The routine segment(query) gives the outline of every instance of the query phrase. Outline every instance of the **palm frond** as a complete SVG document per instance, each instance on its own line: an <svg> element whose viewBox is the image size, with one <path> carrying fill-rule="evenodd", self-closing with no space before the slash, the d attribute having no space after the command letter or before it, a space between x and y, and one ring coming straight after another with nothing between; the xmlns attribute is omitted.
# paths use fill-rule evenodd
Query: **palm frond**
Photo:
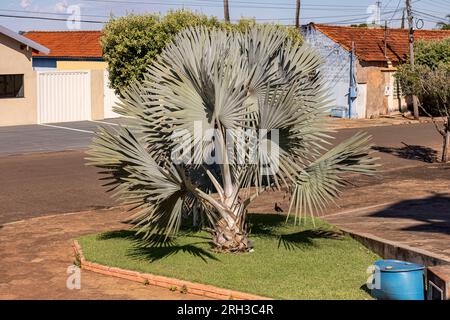
<svg viewBox="0 0 450 320"><path fill-rule="evenodd" d="M335 198L339 196L340 190L345 184L342 175L346 173L359 173L369 175L374 174L377 166L375 162L377 159L370 156L370 136L364 133L357 133L357 134L328 151L308 166L304 168L303 172L299 173L296 181L292 188L293 189L288 216L293 212L295 217L295 221L304 214L315 215L313 214L321 213L330 202L334 202Z"/></svg>

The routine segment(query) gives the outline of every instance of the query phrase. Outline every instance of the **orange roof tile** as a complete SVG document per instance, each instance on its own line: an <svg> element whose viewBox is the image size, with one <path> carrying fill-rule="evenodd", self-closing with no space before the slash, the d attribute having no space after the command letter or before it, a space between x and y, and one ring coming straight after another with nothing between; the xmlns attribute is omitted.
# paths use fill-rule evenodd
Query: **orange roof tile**
<svg viewBox="0 0 450 320"><path fill-rule="evenodd" d="M101 31L31 31L23 34L26 37L36 42L37 42L50 49L50 54L48 55L37 53L33 53L33 56L62 57L91 58L102 58L102 50L100 44Z"/></svg>
<svg viewBox="0 0 450 320"><path fill-rule="evenodd" d="M385 32L384 28L364 28L337 26L317 24L313 24L312 26L323 33L335 42L339 44L350 52L352 45L352 41L354 41L355 47L355 53L358 58L363 61L386 61L384 53L384 42ZM404 29L387 29L386 44L386 54L390 60L394 62L403 61L406 57L409 51L408 38L408 30ZM450 30L414 30L414 36L416 40L441 40L450 37Z"/></svg>

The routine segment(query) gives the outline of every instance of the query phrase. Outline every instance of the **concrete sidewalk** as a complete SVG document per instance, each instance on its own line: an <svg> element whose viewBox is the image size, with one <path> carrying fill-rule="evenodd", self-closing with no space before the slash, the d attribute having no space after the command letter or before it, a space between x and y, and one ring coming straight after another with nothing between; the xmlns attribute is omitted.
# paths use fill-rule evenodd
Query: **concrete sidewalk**
<svg viewBox="0 0 450 320"><path fill-rule="evenodd" d="M129 215L119 208L33 218L0 226L0 299L196 299L200 297L170 292L169 290L82 271L81 290L70 290L66 288L67 268L73 261L73 254L70 240L82 235L127 227L120 222ZM345 190L338 202L339 206L328 209L324 218L335 225L376 236L440 255L450 260L450 166L429 165L382 173L377 177L358 177L352 180L353 186ZM252 204L251 212L273 212L274 203L278 202L286 212L288 208L288 197L283 198L283 193L266 193Z"/></svg>
<svg viewBox="0 0 450 320"><path fill-rule="evenodd" d="M107 210L41 217L4 225L0 229L0 299L175 299L179 300L188 299L199 299L203 297L169 291L163 288L136 283L122 279L105 276L82 270L81 275L81 290L70 290L66 287L67 269L74 261L71 241L78 236L115 229L120 229L127 227L119 222L129 215L120 209Z"/></svg>
<svg viewBox="0 0 450 320"><path fill-rule="evenodd" d="M330 117L331 122L337 129L354 128L361 128L374 127L385 126L400 125L417 124L430 123L432 120L428 117L420 117L419 120L415 120L412 116L405 116L398 114L399 115L382 116L372 119L350 119L344 118Z"/></svg>

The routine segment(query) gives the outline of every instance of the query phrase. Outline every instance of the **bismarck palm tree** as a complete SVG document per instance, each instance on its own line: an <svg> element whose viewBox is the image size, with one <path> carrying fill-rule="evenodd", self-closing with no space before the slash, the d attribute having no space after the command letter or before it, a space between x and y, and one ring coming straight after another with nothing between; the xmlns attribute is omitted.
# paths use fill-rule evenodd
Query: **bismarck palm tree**
<svg viewBox="0 0 450 320"><path fill-rule="evenodd" d="M92 165L102 168L114 191L114 195L123 204L132 206L133 214L130 220L137 232L150 241L161 236L168 237L176 235L185 218L191 215L202 217L211 235L216 250L232 252L248 251L252 248L246 221L247 207L257 196L275 189L284 189L292 195L288 214L300 219L306 214L317 214L338 195L340 187L344 185L343 175L347 173L373 174L375 167L374 159L369 154L369 136L360 133L332 148L329 143L331 131L327 123L329 104L326 87L318 70L321 62L317 54L309 47L291 43L284 32L274 27L251 27L244 34L199 28L187 29L178 34L147 71L145 79L124 91L120 104L114 109L133 123L111 131L101 128L93 139L88 159Z"/></svg>

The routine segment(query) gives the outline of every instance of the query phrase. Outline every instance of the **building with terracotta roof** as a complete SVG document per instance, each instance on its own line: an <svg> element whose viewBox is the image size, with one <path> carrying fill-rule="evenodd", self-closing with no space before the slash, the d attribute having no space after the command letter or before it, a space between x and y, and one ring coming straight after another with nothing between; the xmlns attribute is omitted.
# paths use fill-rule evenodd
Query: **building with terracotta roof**
<svg viewBox="0 0 450 320"><path fill-rule="evenodd" d="M118 98L110 87L106 65L103 59L100 43L101 31L32 31L19 34L0 26L0 96L0 126L9 125L39 124L89 120L98 120L119 116L113 110L113 106L117 103Z"/></svg>
<svg viewBox="0 0 450 320"><path fill-rule="evenodd" d="M38 54L45 55L50 53L50 50L44 46L0 25L0 121L0 125L23 124L35 123L37 115L36 108L36 101L37 97L36 88L36 75L32 67L32 54Z"/></svg>
<svg viewBox="0 0 450 320"><path fill-rule="evenodd" d="M394 77L397 65L406 61L409 50L408 29L362 28L315 24L310 24L303 27L302 31L306 42L317 50L322 57L324 62L321 72L330 84L331 95L333 99L332 115L344 117L367 118L405 111L407 107L406 102ZM415 30L414 34L415 40L441 40L450 37L450 30Z"/></svg>
<svg viewBox="0 0 450 320"><path fill-rule="evenodd" d="M107 64L103 62L102 51L100 44L101 31L30 31L22 34L27 38L42 44L51 49L51 53L47 55L37 52L33 54L33 66L35 70L48 70L105 69Z"/></svg>

